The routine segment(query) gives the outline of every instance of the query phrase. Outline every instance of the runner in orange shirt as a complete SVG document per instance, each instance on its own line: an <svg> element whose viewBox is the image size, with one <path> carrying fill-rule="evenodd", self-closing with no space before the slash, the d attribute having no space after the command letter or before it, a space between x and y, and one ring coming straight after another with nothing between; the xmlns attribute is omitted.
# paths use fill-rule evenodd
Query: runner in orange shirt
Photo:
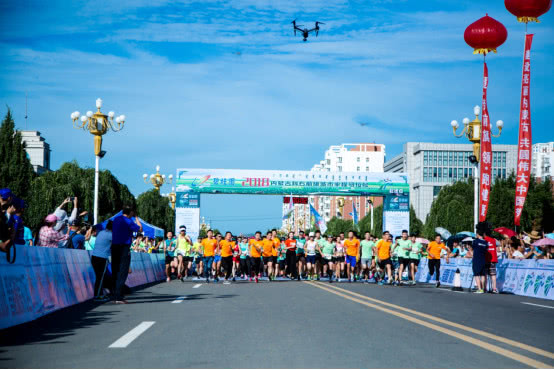
<svg viewBox="0 0 554 370"><path fill-rule="evenodd" d="M267 266L267 273L268 279L270 282L273 278L273 253L274 245L271 231L269 231L266 236L263 240L263 253L262 253L264 268Z"/></svg>
<svg viewBox="0 0 554 370"><path fill-rule="evenodd" d="M449 253L449 248L445 246L445 244L441 242L441 234L436 234L434 241L430 242L427 248L428 255L428 259L429 273L432 277L434 273L436 276L436 288L440 287L440 272L441 254L441 250L445 250ZM448 253L445 261L448 263L449 262Z"/></svg>
<svg viewBox="0 0 554 370"><path fill-rule="evenodd" d="M347 272L348 282L351 282L352 280L356 281L356 278L354 274L355 269L356 265L356 260L359 254L360 244L359 240L355 236L353 231L348 231L348 239L344 241L344 246L346 249L346 256Z"/></svg>
<svg viewBox="0 0 554 370"><path fill-rule="evenodd" d="M233 249L232 234L228 230L225 234L225 239L219 242L219 246L221 251L221 255L222 263L225 273L225 282L227 282L232 273L233 255Z"/></svg>
<svg viewBox="0 0 554 370"><path fill-rule="evenodd" d="M255 234L255 238L250 240L249 244L251 248L250 258L251 264L251 273L254 275L256 283L258 283L259 274L260 274L261 259L261 255L263 248L263 243L261 239L261 232L257 231ZM250 279L251 280L252 276Z"/></svg>
<svg viewBox="0 0 554 370"><path fill-rule="evenodd" d="M377 259L379 267L383 272L385 269L388 277L388 284L392 284L393 280L392 272L391 249L390 251L392 242L390 233L387 231L385 231L381 240L380 239L376 245L377 253ZM384 275L383 278L379 281L379 285L384 285Z"/></svg>
<svg viewBox="0 0 554 370"><path fill-rule="evenodd" d="M273 278L277 277L279 274L279 265L277 260L280 252L281 242L281 241L277 236L277 230L273 228L272 233L273 249L272 262L274 267L274 271Z"/></svg>
<svg viewBox="0 0 554 370"><path fill-rule="evenodd" d="M213 232L211 229L207 231L207 238L203 239L201 243L203 247L204 251L204 262L203 260L205 277L207 283L209 283L209 279L212 268L217 247L217 240L213 237ZM217 274L214 280L218 281Z"/></svg>

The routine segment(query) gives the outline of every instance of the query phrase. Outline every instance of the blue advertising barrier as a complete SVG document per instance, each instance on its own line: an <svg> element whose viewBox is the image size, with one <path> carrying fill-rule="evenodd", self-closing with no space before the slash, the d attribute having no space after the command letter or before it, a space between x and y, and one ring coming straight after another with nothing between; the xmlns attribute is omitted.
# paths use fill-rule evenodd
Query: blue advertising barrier
<svg viewBox="0 0 554 370"><path fill-rule="evenodd" d="M88 251L80 250L39 247L17 246L17 257L15 263L8 264L3 254L0 254L0 329L31 321L49 313L88 300L92 298L95 278ZM153 282L164 280L164 256L160 254L137 253L131 252L131 271L126 282L129 287L134 287Z"/></svg>
<svg viewBox="0 0 554 370"><path fill-rule="evenodd" d="M545 299L554 300L554 260L532 260L500 259L496 266L497 270L497 287L500 292ZM445 259L441 259L440 280L441 284L447 286L453 285L454 277L456 270L460 269L462 288L471 288L473 278L472 263L471 259L461 258L451 258L448 264ZM436 283L435 276L430 276L428 270L428 260L425 258L419 262L416 278L418 282Z"/></svg>

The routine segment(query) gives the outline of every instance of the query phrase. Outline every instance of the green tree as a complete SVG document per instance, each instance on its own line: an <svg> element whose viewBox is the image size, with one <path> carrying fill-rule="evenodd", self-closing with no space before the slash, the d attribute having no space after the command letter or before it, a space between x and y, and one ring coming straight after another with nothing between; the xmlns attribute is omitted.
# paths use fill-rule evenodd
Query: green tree
<svg viewBox="0 0 554 370"><path fill-rule="evenodd" d="M149 223L168 231L173 231L175 228L175 214L169 203L168 198L160 195L159 191L155 189L152 189L141 194L137 198L137 215Z"/></svg>
<svg viewBox="0 0 554 370"><path fill-rule="evenodd" d="M333 217L328 223L327 221L327 227L326 234L330 235L337 236L342 232L346 234L350 231L356 231L355 225L354 225L352 220L345 220L337 217Z"/></svg>
<svg viewBox="0 0 554 370"><path fill-rule="evenodd" d="M410 215L409 217L410 221L409 220L410 228L410 233L413 233L417 235L422 235L424 230L424 225L422 221L416 216L415 210L412 205L411 207L410 205Z"/></svg>
<svg viewBox="0 0 554 370"><path fill-rule="evenodd" d="M25 145L22 141L20 133L15 131L15 124L12 117L9 107L6 115L0 127L0 188L9 187L15 195L23 199L27 200L32 181L35 177L35 173L25 150Z"/></svg>
<svg viewBox="0 0 554 370"><path fill-rule="evenodd" d="M90 168L83 169L75 162L66 162L56 171L48 172L36 177L32 182L26 201L28 205L24 218L26 223L31 229L35 229L39 226L46 215L53 212L62 202L66 197L77 197L79 211L88 211L92 222L94 199L94 169ZM119 182L108 170L100 171L99 178L99 222L112 216L121 210L124 205L135 206L135 199L127 187ZM71 211L71 205L67 210Z"/></svg>
<svg viewBox="0 0 554 370"><path fill-rule="evenodd" d="M447 186L442 187L438 195L433 201L430 212L427 217L423 231L425 238L433 238L436 227L442 227L454 234L462 231L473 230L473 183L470 179L469 181L459 181Z"/></svg>

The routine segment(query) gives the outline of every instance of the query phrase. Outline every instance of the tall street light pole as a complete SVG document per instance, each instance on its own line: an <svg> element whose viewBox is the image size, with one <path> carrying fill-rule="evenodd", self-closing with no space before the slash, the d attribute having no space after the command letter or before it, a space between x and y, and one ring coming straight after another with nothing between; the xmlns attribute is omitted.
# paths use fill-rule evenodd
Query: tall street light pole
<svg viewBox="0 0 554 370"><path fill-rule="evenodd" d="M463 119L464 128L462 130L459 135L456 132L459 126L458 121L455 120L451 121L454 136L459 138L465 135L473 144L473 154L469 158L470 162L475 165L474 184L474 232L479 219L478 214L479 198L480 160L481 126L481 121L479 118L480 110L480 106L474 106L474 112L475 118L472 122L467 117ZM502 129L504 124L502 120L498 120L495 125L499 131L498 135L491 135L494 137L500 137Z"/></svg>
<svg viewBox="0 0 554 370"><path fill-rule="evenodd" d="M98 202L99 180L99 159L103 157L107 153L102 150L102 136L110 129L115 132L119 131L124 128L125 115L121 115L115 118L115 125L114 120L115 113L111 110L107 115L103 114L100 110L102 106L102 99L98 98L96 101L97 112L88 111L85 115L81 116L80 112L76 111L71 114L74 128L88 130L94 137L95 167L94 201L94 224L98 223Z"/></svg>

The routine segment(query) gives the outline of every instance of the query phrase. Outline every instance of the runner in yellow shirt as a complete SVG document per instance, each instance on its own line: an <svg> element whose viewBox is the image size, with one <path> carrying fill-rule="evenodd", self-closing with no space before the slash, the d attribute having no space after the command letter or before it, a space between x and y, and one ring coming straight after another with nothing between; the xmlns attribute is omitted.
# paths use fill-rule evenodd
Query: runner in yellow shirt
<svg viewBox="0 0 554 370"><path fill-rule="evenodd" d="M274 270L273 279L278 276L279 272L278 256L279 256L281 245L281 241L277 236L277 230L273 228L272 232L273 250L272 261L274 268Z"/></svg>

